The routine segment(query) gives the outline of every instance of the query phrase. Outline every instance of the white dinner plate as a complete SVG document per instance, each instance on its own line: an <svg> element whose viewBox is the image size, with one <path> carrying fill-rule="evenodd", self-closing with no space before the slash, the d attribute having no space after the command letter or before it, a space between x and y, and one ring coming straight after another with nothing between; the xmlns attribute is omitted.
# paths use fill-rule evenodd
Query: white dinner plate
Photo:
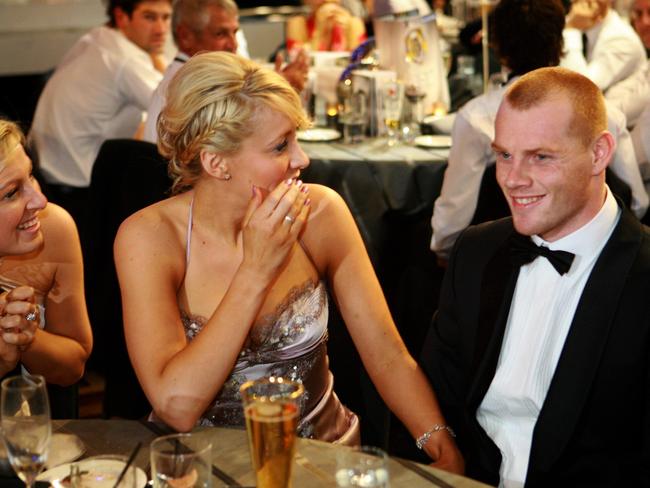
<svg viewBox="0 0 650 488"><path fill-rule="evenodd" d="M78 459L85 451L85 447L82 441L75 434L54 433L51 437L48 459L46 465L46 469ZM10 466L5 447L4 442L0 442L0 471L4 474L8 473L13 475L13 468Z"/></svg>
<svg viewBox="0 0 650 488"><path fill-rule="evenodd" d="M327 128L312 128L301 131L297 131L297 136L298 140L302 141L311 142L321 142L332 141L340 138L341 134L338 130Z"/></svg>
<svg viewBox="0 0 650 488"><path fill-rule="evenodd" d="M443 135L423 135L415 137L414 141L417 146L429 148L448 148L451 146L452 142L451 136Z"/></svg>
<svg viewBox="0 0 650 488"><path fill-rule="evenodd" d="M61 464L76 460L85 452L85 447L82 441L75 434L54 433L51 438L51 442L48 457L46 464L46 469L57 466Z"/></svg>
<svg viewBox="0 0 650 488"><path fill-rule="evenodd" d="M98 488L112 488L125 465L124 461L116 459L103 459L100 457L96 457L83 460L76 463L83 478L92 480L91 486ZM65 463L42 473L37 477L37 481L46 481L50 483L53 488L69 488L70 484L62 482L70 473L70 463ZM136 485L143 488L147 482L147 477L144 471L136 466Z"/></svg>

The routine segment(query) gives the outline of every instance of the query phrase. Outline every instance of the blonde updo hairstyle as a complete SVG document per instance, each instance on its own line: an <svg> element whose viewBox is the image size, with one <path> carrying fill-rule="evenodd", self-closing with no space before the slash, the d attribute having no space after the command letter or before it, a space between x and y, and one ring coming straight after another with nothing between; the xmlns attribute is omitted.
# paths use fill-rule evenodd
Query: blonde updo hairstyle
<svg viewBox="0 0 650 488"><path fill-rule="evenodd" d="M8 120L0 119L0 164L19 144L24 146L25 140L24 134L17 124Z"/></svg>
<svg viewBox="0 0 650 488"><path fill-rule="evenodd" d="M176 194L191 189L203 172L199 154L204 150L224 155L236 154L244 140L257 131L265 129L256 124L256 117L263 107L283 113L299 128L307 127L308 123L298 95L285 79L274 71L262 67L251 61L227 52L211 52L194 55L177 73L169 84L166 104L157 121L157 127L159 139L158 146L160 153L169 160L169 172L173 180L172 192Z"/></svg>

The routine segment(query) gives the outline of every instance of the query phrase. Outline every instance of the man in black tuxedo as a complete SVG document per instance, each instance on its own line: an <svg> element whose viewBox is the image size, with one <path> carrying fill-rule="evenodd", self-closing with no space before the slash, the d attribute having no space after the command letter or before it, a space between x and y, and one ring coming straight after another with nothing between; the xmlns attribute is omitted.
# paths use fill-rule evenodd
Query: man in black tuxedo
<svg viewBox="0 0 650 488"><path fill-rule="evenodd" d="M444 281L439 308L423 350L422 363L436 391L447 420L456 431L469 476L506 487L525 486L650 486L650 230L642 226L613 196L605 184L605 171L615 146L607 127L603 98L596 85L583 76L561 68L543 68L524 75L508 89L497 114L493 147L497 162L497 180L509 204L512 217L466 229L455 244Z"/></svg>

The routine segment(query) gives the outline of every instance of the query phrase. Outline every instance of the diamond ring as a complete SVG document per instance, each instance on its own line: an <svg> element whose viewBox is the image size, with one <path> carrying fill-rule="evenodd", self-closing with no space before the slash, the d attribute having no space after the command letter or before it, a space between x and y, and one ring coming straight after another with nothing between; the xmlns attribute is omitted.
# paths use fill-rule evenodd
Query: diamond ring
<svg viewBox="0 0 650 488"><path fill-rule="evenodd" d="M36 310L32 310L34 311L31 311L25 315L25 319L28 321L35 321L37 317L37 313Z"/></svg>
<svg viewBox="0 0 650 488"><path fill-rule="evenodd" d="M293 223L295 219L292 217L288 215L287 214L284 218L284 220L290 224L292 224Z"/></svg>

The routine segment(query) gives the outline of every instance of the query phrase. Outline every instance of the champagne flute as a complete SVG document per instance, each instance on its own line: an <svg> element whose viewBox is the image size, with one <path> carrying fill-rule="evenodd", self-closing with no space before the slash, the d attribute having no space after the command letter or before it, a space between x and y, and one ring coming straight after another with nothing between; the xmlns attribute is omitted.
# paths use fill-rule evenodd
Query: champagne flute
<svg viewBox="0 0 650 488"><path fill-rule="evenodd" d="M19 478L25 482L27 488L32 488L37 476L43 468L47 459L51 435L50 411L45 379L40 375L26 375L8 377L1 382L1 389L0 408L2 433L10 463Z"/></svg>

